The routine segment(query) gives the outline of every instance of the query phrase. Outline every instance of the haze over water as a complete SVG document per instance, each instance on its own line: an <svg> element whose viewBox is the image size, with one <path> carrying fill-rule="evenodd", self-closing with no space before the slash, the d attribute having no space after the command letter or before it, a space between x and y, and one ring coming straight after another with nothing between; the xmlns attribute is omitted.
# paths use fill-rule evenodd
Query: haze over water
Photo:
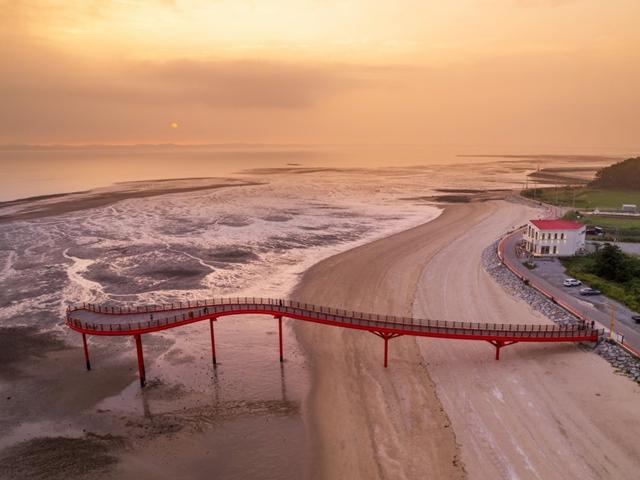
<svg viewBox="0 0 640 480"><path fill-rule="evenodd" d="M500 161L519 161L524 169L533 170L541 166L593 163L600 163L613 156L624 156L625 150L569 149L555 151L549 156L522 149L497 151L483 147L433 147L417 145L372 146L356 145L230 145L199 145L63 146L6 146L0 148L0 176L3 180L3 187L0 191L0 201L37 196L82 191L123 182L166 179L235 176L255 169L274 168L303 168L376 169L394 167L439 166L446 172L447 165L478 164Z"/></svg>

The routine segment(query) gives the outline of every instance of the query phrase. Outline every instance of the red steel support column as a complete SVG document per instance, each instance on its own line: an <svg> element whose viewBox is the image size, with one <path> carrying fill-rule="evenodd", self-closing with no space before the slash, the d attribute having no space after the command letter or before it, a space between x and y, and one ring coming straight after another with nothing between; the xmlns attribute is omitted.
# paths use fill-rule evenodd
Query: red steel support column
<svg viewBox="0 0 640 480"><path fill-rule="evenodd" d="M500 349L507 346L512 345L519 342L517 340L513 341L513 340L508 341L500 340L487 340L488 342L496 348L496 352L495 359L498 360L500 359Z"/></svg>
<svg viewBox="0 0 640 480"><path fill-rule="evenodd" d="M385 335L386 336L382 337L384 340L384 368L387 368L388 360L388 343L389 337Z"/></svg>
<svg viewBox="0 0 640 480"><path fill-rule="evenodd" d="M279 334L279 356L280 362L283 362L283 346L282 325L282 316L278 316Z"/></svg>
<svg viewBox="0 0 640 480"><path fill-rule="evenodd" d="M91 370L91 366L89 356L88 347L85 333L82 333L83 344L84 350L84 354L86 363L86 367L89 372Z"/></svg>
<svg viewBox="0 0 640 480"><path fill-rule="evenodd" d="M141 339L141 335L139 334L134 335L136 344L138 365L139 371L139 375L140 383L141 387L144 387L146 382L146 377L144 363L143 353Z"/></svg>
<svg viewBox="0 0 640 480"><path fill-rule="evenodd" d="M211 338L212 356L212 360L214 367L217 365L216 354L215 343L214 324L214 320L216 319L211 318L210 321L210 334Z"/></svg>
<svg viewBox="0 0 640 480"><path fill-rule="evenodd" d="M389 333L374 331L369 331L384 340L384 367L387 368L388 362L388 341L391 339L396 338L402 335L397 333Z"/></svg>

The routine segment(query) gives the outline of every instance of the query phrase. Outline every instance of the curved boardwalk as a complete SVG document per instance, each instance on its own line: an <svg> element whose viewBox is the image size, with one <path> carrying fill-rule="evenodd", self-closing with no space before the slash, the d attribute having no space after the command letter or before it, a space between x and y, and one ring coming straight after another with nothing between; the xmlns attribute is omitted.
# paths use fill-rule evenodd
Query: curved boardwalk
<svg viewBox="0 0 640 480"><path fill-rule="evenodd" d="M582 326L573 326L479 323L432 320L357 312L280 299L248 297L234 298L217 298L191 302L148 306L115 307L105 305L85 304L71 308L67 312L66 323L71 329L82 333L86 365L90 369L86 335L134 336L136 343L141 386L145 385L145 375L141 335L177 327L200 321L209 320L212 346L212 361L216 364L214 321L223 316L254 314L268 315L278 319L279 333L280 361L283 361L282 330L282 317L334 326L368 331L384 339L384 366L387 367L388 340L405 335L451 339L487 341L495 347L497 361L502 347L521 342L572 342L597 341L603 330Z"/></svg>

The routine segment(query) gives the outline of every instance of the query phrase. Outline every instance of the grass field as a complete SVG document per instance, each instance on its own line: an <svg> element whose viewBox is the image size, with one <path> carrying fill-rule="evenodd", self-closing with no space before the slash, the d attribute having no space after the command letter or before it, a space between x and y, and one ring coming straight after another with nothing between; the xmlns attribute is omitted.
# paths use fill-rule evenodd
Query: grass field
<svg viewBox="0 0 640 480"><path fill-rule="evenodd" d="M627 242L640 242L640 218L627 218L600 216L579 214L575 211L570 211L563 217L570 220L576 220L591 226L597 226L604 229L605 235L601 237L588 237L588 239Z"/></svg>
<svg viewBox="0 0 640 480"><path fill-rule="evenodd" d="M622 204L635 204L640 206L640 191L635 191L600 189L585 187L549 187L547 188L528 189L522 192L523 196L550 204L578 209L606 209L619 210Z"/></svg>

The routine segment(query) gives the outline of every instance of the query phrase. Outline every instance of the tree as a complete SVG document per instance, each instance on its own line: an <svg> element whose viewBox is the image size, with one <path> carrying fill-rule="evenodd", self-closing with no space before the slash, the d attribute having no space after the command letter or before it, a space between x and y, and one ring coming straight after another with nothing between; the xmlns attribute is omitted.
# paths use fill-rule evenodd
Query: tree
<svg viewBox="0 0 640 480"><path fill-rule="evenodd" d="M623 283L629 280L631 276L631 266L626 256L618 246L607 243L595 254L595 274L601 277L613 281Z"/></svg>

